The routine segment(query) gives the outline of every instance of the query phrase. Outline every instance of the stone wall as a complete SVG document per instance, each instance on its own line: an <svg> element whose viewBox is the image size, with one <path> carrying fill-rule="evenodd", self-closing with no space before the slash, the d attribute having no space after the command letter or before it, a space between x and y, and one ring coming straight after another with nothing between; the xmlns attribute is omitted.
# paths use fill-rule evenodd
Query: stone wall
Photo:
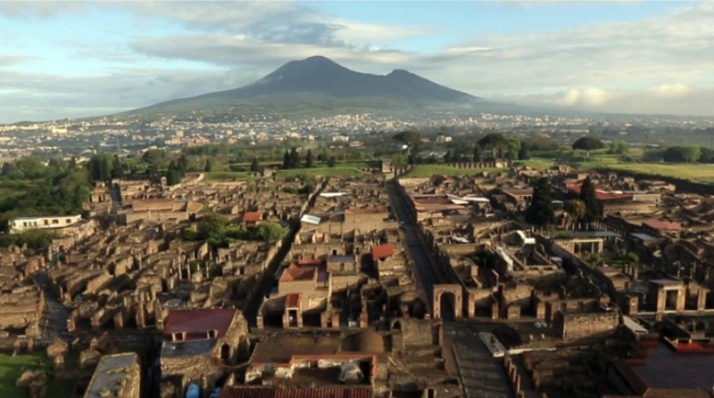
<svg viewBox="0 0 714 398"><path fill-rule="evenodd" d="M12 293L6 293L0 294L0 330L11 328L18 329L25 329L33 323L37 322L44 306L44 301L41 291L33 286L29 286L20 290L15 289Z"/></svg>
<svg viewBox="0 0 714 398"><path fill-rule="evenodd" d="M554 318L554 327L561 335L562 339L573 339L584 338L599 334L613 332L618 326L620 322L618 313L614 311L609 312L572 314L557 312Z"/></svg>

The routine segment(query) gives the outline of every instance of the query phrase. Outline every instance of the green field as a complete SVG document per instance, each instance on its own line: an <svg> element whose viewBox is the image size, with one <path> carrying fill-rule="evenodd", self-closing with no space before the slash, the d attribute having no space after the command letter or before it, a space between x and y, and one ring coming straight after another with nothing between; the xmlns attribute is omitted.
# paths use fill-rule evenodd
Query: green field
<svg viewBox="0 0 714 398"><path fill-rule="evenodd" d="M467 175L475 175L484 172L504 171L508 169L492 168L470 169L461 169L445 165L431 164L427 165L417 165L400 177L409 178L415 178L430 177L436 175L454 176Z"/></svg>
<svg viewBox="0 0 714 398"><path fill-rule="evenodd" d="M44 352L37 352L33 354L22 354L15 356L8 354L0 354L0 397L5 398L30 398L29 388L19 387L15 387L15 382L20 376L24 370L41 368L45 369L48 374L47 393L47 397L71 397L72 387L70 383L56 381L51 378L53 373L51 361Z"/></svg>
<svg viewBox="0 0 714 398"><path fill-rule="evenodd" d="M550 160L544 159L529 159L531 160L526 160L514 162L514 166L526 166L533 169L542 170L548 169L554 166L556 163Z"/></svg>
<svg viewBox="0 0 714 398"><path fill-rule="evenodd" d="M679 178L699 182L709 182L714 183L714 165L706 164L677 164L655 163L617 163L604 165L604 167L615 170L621 170L651 175L655 177L659 176Z"/></svg>

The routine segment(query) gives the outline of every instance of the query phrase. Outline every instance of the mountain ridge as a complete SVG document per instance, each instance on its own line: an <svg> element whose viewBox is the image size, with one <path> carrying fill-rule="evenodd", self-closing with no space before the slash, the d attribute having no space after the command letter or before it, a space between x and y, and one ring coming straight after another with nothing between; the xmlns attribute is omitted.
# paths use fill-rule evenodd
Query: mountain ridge
<svg viewBox="0 0 714 398"><path fill-rule="evenodd" d="M313 56L305 59L290 61L253 83L238 88L208 93L196 96L171 100L128 112L155 111L172 111L172 108L198 108L211 105L217 101L222 101L230 105L231 101L245 108L245 100L258 99L266 100L272 98L279 102L281 98L293 97L298 101L301 96L336 100L335 106L339 106L340 100L363 98L390 102L392 106L416 104L426 105L431 104L467 104L479 102L481 98L443 86L404 69L395 69L386 75L369 74L351 70L324 56Z"/></svg>

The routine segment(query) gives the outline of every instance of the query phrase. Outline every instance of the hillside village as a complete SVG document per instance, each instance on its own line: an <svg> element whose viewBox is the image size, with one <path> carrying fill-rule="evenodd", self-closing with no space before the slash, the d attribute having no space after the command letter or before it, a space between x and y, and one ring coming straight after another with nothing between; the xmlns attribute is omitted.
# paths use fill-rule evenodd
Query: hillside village
<svg viewBox="0 0 714 398"><path fill-rule="evenodd" d="M712 397L710 369L714 361L713 235L714 199L680 191L670 183L607 174L576 172L563 165L542 171L518 166L463 177L404 178L386 162L382 169L360 177L320 178L310 187L299 178L279 180L271 174L256 176L254 181L205 181L203 173L188 173L178 185L167 186L164 181L114 180L94 185L87 215L70 217L21 217L12 221L13 230L50 229L59 233L45 251L14 246L0 253L0 342L9 355L46 357L47 361L23 370L15 384L33 397L51 397L60 385L67 397L246 397L445 398L468 397ZM522 215L534 199L534 186L544 177L551 185L556 218L548 229L530 226ZM593 222L581 223L564 204L579 196L585 181L593 185L603 215ZM459 167L476 170L484 165L463 163Z"/></svg>

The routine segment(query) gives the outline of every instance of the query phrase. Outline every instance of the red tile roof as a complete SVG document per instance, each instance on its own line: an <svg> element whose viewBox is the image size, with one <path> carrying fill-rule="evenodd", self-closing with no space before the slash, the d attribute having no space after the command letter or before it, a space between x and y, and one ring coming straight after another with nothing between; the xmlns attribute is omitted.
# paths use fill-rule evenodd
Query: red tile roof
<svg viewBox="0 0 714 398"><path fill-rule="evenodd" d="M261 221L263 216L264 215L260 212L248 212L244 213L243 218L242 217L243 222L254 222Z"/></svg>
<svg viewBox="0 0 714 398"><path fill-rule="evenodd" d="M165 337L169 338L174 333L186 332L186 340L199 340L207 338L207 332L215 329L218 333L217 337L223 337L227 331L238 311L234 309L192 309L190 310L170 310L166 319L163 333Z"/></svg>
<svg viewBox="0 0 714 398"><path fill-rule="evenodd" d="M596 187L596 198L601 201L617 200L624 199L632 199L632 194L622 193L615 193L606 191L603 187ZM575 194L580 194L581 189L581 185L568 185L567 188L569 191Z"/></svg>
<svg viewBox="0 0 714 398"><path fill-rule="evenodd" d="M656 230L669 231L680 231L682 228L680 223L663 221L659 220L647 220L642 223L642 225L649 227Z"/></svg>
<svg viewBox="0 0 714 398"><path fill-rule="evenodd" d="M372 389L368 387L329 387L307 388L283 388L261 387L233 386L226 386L220 393L219 398L370 398L374 395Z"/></svg>
<svg viewBox="0 0 714 398"><path fill-rule="evenodd" d="M378 260L386 258L391 256L395 253L392 244L384 244L382 245L376 246L372 248L372 255L374 260Z"/></svg>
<svg viewBox="0 0 714 398"><path fill-rule="evenodd" d="M288 308L295 308L299 307L299 306L301 295L300 293L291 293L287 295L286 294L285 303L285 307Z"/></svg>
<svg viewBox="0 0 714 398"><path fill-rule="evenodd" d="M280 278L279 282L303 281L310 280L314 279L316 268L314 267L293 267L292 265L285 270Z"/></svg>

